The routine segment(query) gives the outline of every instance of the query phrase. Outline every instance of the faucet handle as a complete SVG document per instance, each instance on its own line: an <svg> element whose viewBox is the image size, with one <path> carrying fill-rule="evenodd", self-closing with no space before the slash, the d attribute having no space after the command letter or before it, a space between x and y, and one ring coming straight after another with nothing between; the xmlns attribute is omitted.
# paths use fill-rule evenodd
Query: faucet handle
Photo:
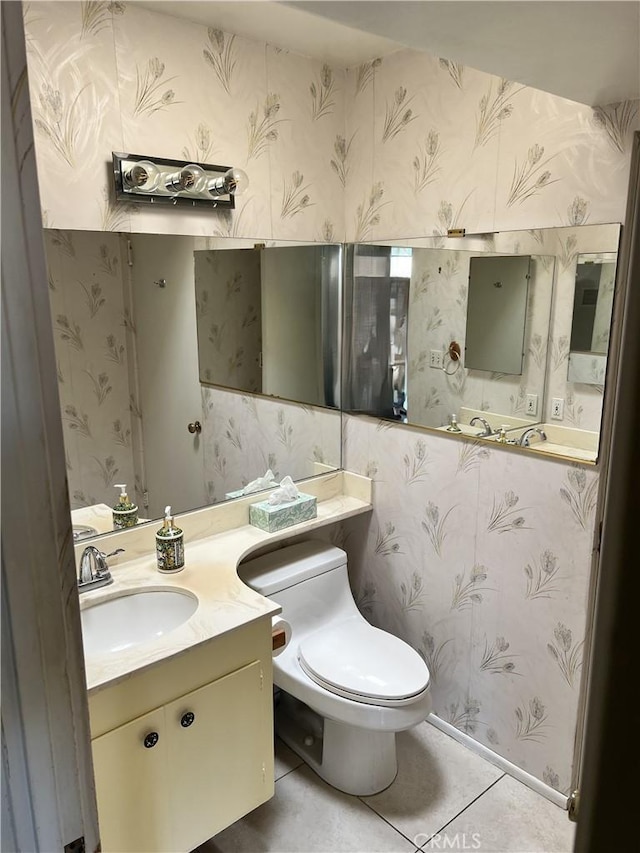
<svg viewBox="0 0 640 853"><path fill-rule="evenodd" d="M120 553L124 553L126 549L118 548L111 552L105 553L99 550L96 559L96 577L107 577L110 575L110 571L106 561L110 557L114 556Z"/></svg>
<svg viewBox="0 0 640 853"><path fill-rule="evenodd" d="M114 556L120 553L124 553L126 549L122 548L118 548L113 551L109 553L100 552L102 557L106 559L112 556Z"/></svg>

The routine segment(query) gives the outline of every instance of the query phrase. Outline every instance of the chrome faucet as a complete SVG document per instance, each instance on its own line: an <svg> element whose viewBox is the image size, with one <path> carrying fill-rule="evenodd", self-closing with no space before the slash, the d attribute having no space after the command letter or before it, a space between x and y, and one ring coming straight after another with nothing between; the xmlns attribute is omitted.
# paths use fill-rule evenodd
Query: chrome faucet
<svg viewBox="0 0 640 853"><path fill-rule="evenodd" d="M531 427L526 430L520 437L518 443L520 446L529 447L531 443L531 439L536 433L540 436L540 440L543 441L547 439L546 434L543 429L539 428L535 428Z"/></svg>
<svg viewBox="0 0 640 853"><path fill-rule="evenodd" d="M81 556L78 577L78 588L80 592L105 586L113 582L113 580L107 564L106 559L117 554L124 552L124 549L119 548L108 554L101 552L97 547L90 545L85 548Z"/></svg>
<svg viewBox="0 0 640 853"><path fill-rule="evenodd" d="M493 435L494 431L488 421L482 417L476 416L471 419L470 424L472 427L476 422L480 422L483 426L483 430L476 435L480 436L488 436Z"/></svg>

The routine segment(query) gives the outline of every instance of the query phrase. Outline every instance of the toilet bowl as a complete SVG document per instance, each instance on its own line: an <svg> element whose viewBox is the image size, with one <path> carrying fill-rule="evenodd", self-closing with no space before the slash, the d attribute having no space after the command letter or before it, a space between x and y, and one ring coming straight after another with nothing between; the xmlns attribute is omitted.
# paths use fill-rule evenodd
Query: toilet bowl
<svg viewBox="0 0 640 853"><path fill-rule="evenodd" d="M428 667L418 653L400 639L370 625L358 611L348 584L347 554L337 547L308 540L242 563L237 572L246 584L282 607L282 616L291 626L291 641L273 661L273 679L279 693L276 708L276 730L279 736L329 784L350 794L367 795L379 792L390 785L397 773L395 733L412 727L425 719L431 708Z"/></svg>

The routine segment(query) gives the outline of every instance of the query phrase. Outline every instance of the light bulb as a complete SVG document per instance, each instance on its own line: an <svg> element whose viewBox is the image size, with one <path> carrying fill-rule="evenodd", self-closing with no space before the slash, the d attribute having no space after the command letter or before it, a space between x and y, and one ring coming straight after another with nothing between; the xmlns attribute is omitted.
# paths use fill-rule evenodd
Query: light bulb
<svg viewBox="0 0 640 853"><path fill-rule="evenodd" d="M137 162L123 174L123 182L125 186L140 192L149 193L154 191L157 185L160 173L158 167L151 161L142 160Z"/></svg>
<svg viewBox="0 0 640 853"><path fill-rule="evenodd" d="M177 192L187 192L191 194L198 194L205 179L205 173L203 169L196 164L189 164L178 171L168 176L165 183L167 190Z"/></svg>
<svg viewBox="0 0 640 853"><path fill-rule="evenodd" d="M249 184L249 178L247 174L244 170L238 168L232 167L224 175L225 182L229 188L228 193L238 196L244 194L248 188Z"/></svg>
<svg viewBox="0 0 640 853"><path fill-rule="evenodd" d="M241 169L232 167L220 177L210 181L207 187L209 193L214 196L227 195L240 195L244 193L248 187L249 183L248 175Z"/></svg>

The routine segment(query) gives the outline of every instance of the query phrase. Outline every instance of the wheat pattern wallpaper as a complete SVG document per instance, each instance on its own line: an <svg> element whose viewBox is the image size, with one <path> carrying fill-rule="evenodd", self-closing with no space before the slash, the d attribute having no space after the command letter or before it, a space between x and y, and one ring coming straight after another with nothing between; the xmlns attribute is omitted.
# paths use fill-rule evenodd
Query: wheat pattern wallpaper
<svg viewBox="0 0 640 853"><path fill-rule="evenodd" d="M594 109L414 50L402 50L347 72L346 87L346 123L344 138L350 140L345 205L346 240L353 241L444 235L449 228L463 228L473 233L622 221L627 188L631 137L640 122L637 101Z"/></svg>
<svg viewBox="0 0 640 853"><path fill-rule="evenodd" d="M341 467L341 413L335 410L298 404L202 386L205 484L210 502L224 500L226 495L239 490L270 469L278 482L286 475L299 479Z"/></svg>
<svg viewBox="0 0 640 853"><path fill-rule="evenodd" d="M315 241L349 241L445 237L448 228L462 227L473 233L619 222L624 218L631 136L638 125L638 103L628 102L591 108L436 57L408 49L346 69L125 3L30 3L24 4L28 62L44 225L64 233L71 229ZM412 643L430 665L436 714L560 792L570 790L584 639L598 469L475 444L361 417L345 417L342 444L344 466L375 480L374 511L370 521L349 522L331 534L347 548L357 601L368 619ZM112 150L239 165L249 173L252 185L235 210L214 217L112 202L108 166ZM305 441L306 425L319 414L203 389L205 416L216 420L207 449L209 493L217 498L237 478L250 480L270 457L259 454L242 470L242 452L251 446L251 430L264 422L249 406L272 405L268 429L276 434L276 467L284 469L291 444L300 440L303 456L320 466L331 456ZM94 338L102 352L77 359L77 374L92 405L108 412L107 431L119 415L124 434L133 421L112 379L123 366L103 363L105 335L114 333L116 349L123 344L115 290L99 308L110 274L105 271L69 285L78 303L56 303L58 351L70 359L79 356L73 342L89 340L85 329L113 310L110 328ZM565 421L590 428L599 416L602 389L567 385L568 338L577 252L598 250L567 233L557 251L548 397L565 394ZM106 445L93 453L103 466L111 455L118 469L129 463ZM64 428L81 448L85 409L76 407L78 429ZM60 361L65 381L70 368Z"/></svg>
<svg viewBox="0 0 640 853"><path fill-rule="evenodd" d="M431 670L434 713L518 766L565 794L570 792L574 732L579 692L597 479L596 471L559 462L542 464L521 454L503 452L487 445L397 427L367 417L347 416L344 425L344 467L374 479L374 512L370 521L343 525L342 540L350 559L351 582L360 609L374 624L403 638L422 655Z"/></svg>
<svg viewBox="0 0 640 853"><path fill-rule="evenodd" d="M127 483L132 496L142 502L141 482L136 482L133 447L136 415L135 400L130 399L129 367L130 353L127 338L126 294L120 242L117 234L45 230L45 246L49 278L49 291L56 352L59 391L65 443L71 508L100 503L114 504L118 493L113 487L115 483Z"/></svg>
<svg viewBox="0 0 640 853"><path fill-rule="evenodd" d="M46 227L274 239L341 240L344 232L341 178L329 167L337 137L344 133L344 83L346 71L284 50L142 8L131 2L35 2L25 4L25 22L43 215ZM250 175L250 187L234 211L212 217L209 211L175 212L112 200L109 167L111 151L144 152L160 157L177 157L241 167Z"/></svg>

